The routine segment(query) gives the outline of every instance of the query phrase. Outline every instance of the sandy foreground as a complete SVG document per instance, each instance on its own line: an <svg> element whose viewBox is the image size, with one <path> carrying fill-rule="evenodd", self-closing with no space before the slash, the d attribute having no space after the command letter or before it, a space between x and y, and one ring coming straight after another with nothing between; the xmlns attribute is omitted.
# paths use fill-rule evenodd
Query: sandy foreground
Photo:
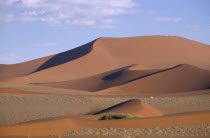
<svg viewBox="0 0 210 138"><path fill-rule="evenodd" d="M1 114L0 123L2 125L9 125L23 122L51 117L64 116L69 115L74 116L94 113L119 103L126 101L130 99L139 99L160 110L167 113L175 113L197 111L204 111L210 109L210 95L204 91L204 95L198 95L176 96L177 95L169 96L157 96L152 99L150 97L132 96L107 96L101 95L103 96L97 96L65 95L55 95L33 94L14 94L0 93L0 109L1 107L0 116Z"/></svg>
<svg viewBox="0 0 210 138"><path fill-rule="evenodd" d="M84 129L73 131L71 131L63 135L64 136L85 136L83 135L90 136L125 136L129 137L129 136L133 137L142 136L209 136L210 130L210 125L199 125L195 126L183 126L165 127L146 128L98 128L88 129Z"/></svg>
<svg viewBox="0 0 210 138"><path fill-rule="evenodd" d="M83 135L98 136L118 134L122 136L127 135L132 132L132 136L143 135L151 135L155 134L163 136L168 134L185 135L192 131L191 135L196 136L196 135L203 136L210 135L209 133L210 115L210 94L210 90L204 90L206 91L191 92L194 94L182 94L158 96L152 97L148 96L104 95L78 95L74 93L61 95L47 94L40 94L0 93L0 125L1 123L0 132L0 136L17 135L32 135L36 136L45 135L45 136L52 135ZM134 120L117 120L105 122L96 120L101 116L94 116L92 114L122 102L129 100L130 99L139 99L159 110L168 114L165 116L145 118ZM119 130L122 133L118 133ZM182 131L179 133L175 132ZM113 126L114 128L110 130ZM201 133L196 133L198 131Z"/></svg>

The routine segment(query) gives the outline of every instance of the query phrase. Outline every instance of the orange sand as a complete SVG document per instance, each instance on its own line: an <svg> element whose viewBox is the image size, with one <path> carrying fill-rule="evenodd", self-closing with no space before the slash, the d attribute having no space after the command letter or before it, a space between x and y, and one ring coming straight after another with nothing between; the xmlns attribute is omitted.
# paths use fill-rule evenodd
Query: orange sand
<svg viewBox="0 0 210 138"><path fill-rule="evenodd" d="M135 119L115 120L78 120L69 118L63 119L53 120L49 120L37 122L21 124L12 126L4 126L0 127L0 136L28 135L33 136L38 136L43 135L41 136L52 135L58 135L63 134L69 131L74 130L85 128L142 128L161 127L178 126L185 125L183 126L193 125L210 124L210 111L206 111L204 112L200 112L184 113L165 116L156 117L152 117L139 119Z"/></svg>

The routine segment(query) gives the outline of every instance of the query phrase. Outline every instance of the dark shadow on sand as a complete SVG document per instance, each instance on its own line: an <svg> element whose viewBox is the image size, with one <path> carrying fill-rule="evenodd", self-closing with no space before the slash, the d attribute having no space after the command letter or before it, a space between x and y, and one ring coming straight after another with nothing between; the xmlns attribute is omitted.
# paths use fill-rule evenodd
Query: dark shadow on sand
<svg viewBox="0 0 210 138"><path fill-rule="evenodd" d="M171 68L163 69L163 70L152 73L139 77L128 81L120 84L116 86L119 86L124 84L129 83L133 81L137 81L136 80L144 78L152 75L166 71L171 70L183 65L184 64L180 64L176 66ZM122 73L121 70L120 72Z"/></svg>
<svg viewBox="0 0 210 138"><path fill-rule="evenodd" d="M88 43L81 46L68 51L63 52L56 55L51 58L43 64L37 69L33 72L32 73L40 71L46 69L56 66L72 61L86 55L86 54L90 53L93 49L93 46L94 42L98 39L94 40Z"/></svg>
<svg viewBox="0 0 210 138"><path fill-rule="evenodd" d="M138 99L130 99L132 100L128 100L121 103L115 105L107 108L98 112L97 112L92 115L95 115L103 113L112 109L114 109L120 107L120 106L128 104L132 102L140 102L140 100Z"/></svg>

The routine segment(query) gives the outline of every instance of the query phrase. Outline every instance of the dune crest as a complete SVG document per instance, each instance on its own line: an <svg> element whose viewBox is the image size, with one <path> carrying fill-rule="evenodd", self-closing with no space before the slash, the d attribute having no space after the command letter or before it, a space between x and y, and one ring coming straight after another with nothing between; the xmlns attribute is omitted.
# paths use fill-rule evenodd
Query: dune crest
<svg viewBox="0 0 210 138"><path fill-rule="evenodd" d="M14 82L16 83L20 82L25 83L40 83L55 82L73 80L91 76L104 72L125 66L131 64L136 64L143 65L147 67L152 69L157 68L166 68L177 65L182 63L185 64L195 65L196 66L205 69L210 69L210 65L209 61L210 57L210 50L209 46L198 42L175 36L139 36L141 37L118 38L100 38L95 41L90 42L92 48L90 48L80 55L77 55L77 50L69 50L72 52L64 52L53 56L49 58L43 62L39 62L39 66L30 70L32 72L36 70L37 72L27 75L28 74L15 75L15 70L7 66L7 70L11 70L10 77L17 77ZM4 74L5 70L1 68L0 74ZM20 65L20 69L24 69L26 65ZM33 63L37 60L29 62ZM60 63L58 65L58 59ZM20 77L17 76L24 76Z"/></svg>
<svg viewBox="0 0 210 138"><path fill-rule="evenodd" d="M16 77L25 76L32 73L33 72L40 66L52 57L54 56L52 55L53 56L49 56L33 60L26 62L15 64L6 65L2 64L0 66L0 81Z"/></svg>
<svg viewBox="0 0 210 138"><path fill-rule="evenodd" d="M172 93L192 91L208 89L210 85L210 71L201 69L191 65L182 64L184 65L179 65L172 68L167 69L154 73L142 78L141 77L127 82L121 85L107 89L98 92L100 92L100 93L121 94L155 94L168 93Z"/></svg>
<svg viewBox="0 0 210 138"><path fill-rule="evenodd" d="M146 67L139 65L131 65L120 68L119 68L105 72L99 74L84 78L80 79L67 81L61 82L47 83L39 84L37 85L42 85L52 87L63 88L70 89L74 89L90 91L94 92L112 87L117 86L128 81L154 72L158 71L157 69L153 70L144 70Z"/></svg>
<svg viewBox="0 0 210 138"><path fill-rule="evenodd" d="M96 113L94 114L96 115L100 114L113 113L122 113L134 115L137 115L145 117L159 116L164 115L164 113L145 103L138 99L131 99L133 100L129 100L118 104L103 110Z"/></svg>

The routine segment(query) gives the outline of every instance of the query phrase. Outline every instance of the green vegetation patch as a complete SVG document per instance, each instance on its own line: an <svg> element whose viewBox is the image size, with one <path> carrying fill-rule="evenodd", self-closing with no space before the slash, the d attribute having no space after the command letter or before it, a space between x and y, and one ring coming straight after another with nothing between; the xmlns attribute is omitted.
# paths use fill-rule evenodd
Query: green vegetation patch
<svg viewBox="0 0 210 138"><path fill-rule="evenodd" d="M129 114L115 113L110 113L108 114L104 115L98 119L101 120L106 120L121 119L129 119L138 118L142 118L142 116L133 116Z"/></svg>

